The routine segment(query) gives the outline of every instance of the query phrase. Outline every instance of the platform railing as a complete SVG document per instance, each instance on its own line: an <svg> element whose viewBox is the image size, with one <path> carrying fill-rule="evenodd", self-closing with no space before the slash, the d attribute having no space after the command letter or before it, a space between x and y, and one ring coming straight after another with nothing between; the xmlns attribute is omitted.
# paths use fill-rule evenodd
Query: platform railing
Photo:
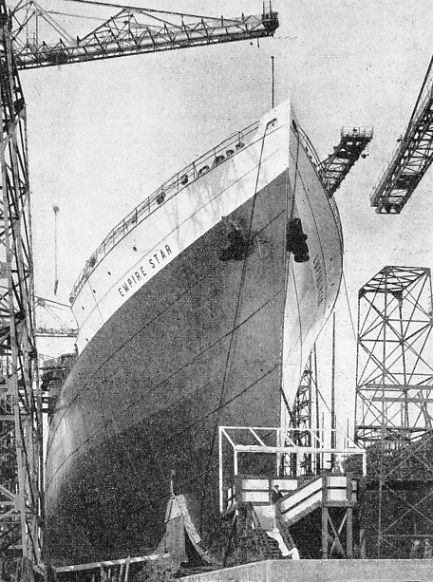
<svg viewBox="0 0 433 582"><path fill-rule="evenodd" d="M70 580L70 574L87 574L92 582L127 582L135 577L130 575L130 571L136 564L155 563L166 560L170 557L168 553L157 553L143 556L101 561L97 562L55 567L55 578L59 580L63 578Z"/></svg>
<svg viewBox="0 0 433 582"><path fill-rule="evenodd" d="M336 431L336 442L345 442L345 446L333 448L327 445L324 432L310 429L303 431L309 433L311 446L302 446L297 444L296 439L299 429L272 427L219 426L219 485L220 507L221 514L225 512L228 498L234 494L229 489L241 473L244 475L251 459L251 467L255 467L254 455L269 456L269 463L263 462L269 470L269 474L253 474L254 470L250 471L251 479L264 479L263 486L258 488L257 492L261 491L262 499L256 502L265 501L270 483L277 484L280 477L296 479L307 475L303 469L307 466L314 467L314 460L320 457L320 467L338 467L338 471L343 475L345 470L345 461L354 457L359 459L359 472L366 476L367 468L366 453L365 449L358 447L344 432ZM286 455L294 456L295 460L293 464L295 471L284 475L280 474L283 460ZM324 473L317 466L310 476Z"/></svg>

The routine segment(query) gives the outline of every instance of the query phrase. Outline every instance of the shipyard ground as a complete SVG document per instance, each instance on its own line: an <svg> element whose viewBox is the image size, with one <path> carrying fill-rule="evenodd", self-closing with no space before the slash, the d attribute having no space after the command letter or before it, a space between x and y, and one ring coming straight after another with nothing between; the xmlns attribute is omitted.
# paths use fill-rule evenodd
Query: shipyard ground
<svg viewBox="0 0 433 582"><path fill-rule="evenodd" d="M225 569L187 576L179 579L186 582L338 582L433 582L433 560L429 559L409 560L381 560L357 559L355 560L271 560L252 563Z"/></svg>

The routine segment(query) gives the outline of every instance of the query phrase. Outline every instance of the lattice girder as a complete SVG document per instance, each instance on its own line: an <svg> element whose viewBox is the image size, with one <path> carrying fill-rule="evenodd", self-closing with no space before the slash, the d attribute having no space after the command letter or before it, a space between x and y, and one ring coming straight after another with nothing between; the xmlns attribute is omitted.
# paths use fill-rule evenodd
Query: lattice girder
<svg viewBox="0 0 433 582"><path fill-rule="evenodd" d="M42 433L41 402L38 389L34 318L33 267L31 256L30 208L29 197L30 193L27 156L26 107L19 77L12 55L11 22L4 0L0 4L0 106L2 126L0 133L1 196L0 203L0 404L3 411L0 440L6 468L0 475L1 490L6 498L0 513L1 532L0 547L3 553L18 545L23 556L32 561L38 561L40 550L40 521L42 509ZM14 508L10 505L13 500Z"/></svg>
<svg viewBox="0 0 433 582"><path fill-rule="evenodd" d="M433 366L429 363L427 354L431 341L432 318L430 270L421 268L385 267L359 291L358 355L357 362L357 410L356 415L357 437L365 445L383 437L383 430L387 431L388 438L399 438L404 436L410 440L432 428L433 396Z"/></svg>
<svg viewBox="0 0 433 582"><path fill-rule="evenodd" d="M397 147L387 167L375 187L371 197L371 206L376 207L376 212L382 214L399 214L411 196L433 161L433 92L432 59L415 110L404 135Z"/></svg>
<svg viewBox="0 0 433 582"><path fill-rule="evenodd" d="M32 0L14 12L14 25L13 42L17 65L19 69L53 66L130 55L155 52L272 36L279 25L277 13L272 11L272 6L260 15L241 16L240 18L219 18L184 14L133 7L126 7L94 29L79 37L69 34L60 23L58 13L49 13ZM41 24L46 24L48 35L41 32ZM33 34L29 34L30 24L35 28ZM54 32L56 40L51 41ZM103 3L92 2L107 7Z"/></svg>

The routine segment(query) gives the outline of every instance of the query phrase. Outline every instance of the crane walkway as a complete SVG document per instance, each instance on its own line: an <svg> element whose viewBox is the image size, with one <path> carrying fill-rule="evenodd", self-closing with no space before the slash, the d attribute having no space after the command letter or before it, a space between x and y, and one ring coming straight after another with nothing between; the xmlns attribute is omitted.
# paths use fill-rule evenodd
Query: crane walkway
<svg viewBox="0 0 433 582"><path fill-rule="evenodd" d="M371 140L373 136L373 128L342 128L341 130L341 137L340 141L329 156L318 165L318 173L324 185L326 191L329 197L333 196L353 166L361 156L365 157L364 151Z"/></svg>

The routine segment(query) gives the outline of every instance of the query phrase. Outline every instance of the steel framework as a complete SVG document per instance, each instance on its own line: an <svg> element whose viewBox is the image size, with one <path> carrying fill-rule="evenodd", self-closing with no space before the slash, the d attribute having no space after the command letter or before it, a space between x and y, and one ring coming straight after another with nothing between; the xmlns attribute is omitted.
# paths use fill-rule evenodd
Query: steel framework
<svg viewBox="0 0 433 582"><path fill-rule="evenodd" d="M110 5L121 9L118 13L81 37L74 37L67 32L60 23L59 13L45 10L33 0L29 2L21 2L14 11L14 23L13 44L18 69L25 69L61 65L138 54L185 48L273 36L279 25L277 13L272 11L272 6L260 15L242 16L238 18L210 17L131 7L124 7L114 4ZM41 24L45 24L57 34L57 40L51 41L47 38L41 38L39 31ZM106 3L92 1L92 4L108 7ZM33 33L29 35L29 26L34 24Z"/></svg>
<svg viewBox="0 0 433 582"><path fill-rule="evenodd" d="M367 155L365 151L373 136L373 128L369 127L341 128L340 137L340 142L333 149L333 153L321 161L318 154L309 138L303 129L298 124L297 128L303 144L315 165L320 179L330 199L341 185L354 164L358 161L359 157L365 158Z"/></svg>
<svg viewBox="0 0 433 582"><path fill-rule="evenodd" d="M42 413L41 395L38 386L37 354L36 350L33 294L33 268L32 259L26 124L26 106L12 52L11 27L5 3L0 2L0 104L2 127L0 134L1 195L0 200L0 264L0 358L2 389L0 396L1 416L1 489L3 501L0 505L1 540L0 545L3 555L19 548L23 556L32 561L38 560L40 546L40 520L43 512L42 491Z"/></svg>
<svg viewBox="0 0 433 582"><path fill-rule="evenodd" d="M387 266L359 290L357 377L355 442L367 449L369 479L367 496L366 515L369 515L370 557L372 552L378 557L402 557L404 535L420 533L424 530L431 531L433 514L425 509L432 497L433 465L432 442L433 369L428 360L431 347L432 314L430 269Z"/></svg>
<svg viewBox="0 0 433 582"><path fill-rule="evenodd" d="M314 433L318 439L320 433L319 403L318 394L317 365L316 346L314 346L301 379L300 384L290 414L290 420L291 438L299 447L311 447ZM314 466L314 473L319 473L321 469L321 458L319 454L313 459L311 455L307 455L302 468L305 473L311 474ZM296 455L284 456L284 474L294 474L296 471Z"/></svg>
<svg viewBox="0 0 433 582"><path fill-rule="evenodd" d="M69 306L55 301L40 297L35 297L35 314L37 326L35 332L38 337L55 337L76 338L78 334L78 329Z"/></svg>
<svg viewBox="0 0 433 582"><path fill-rule="evenodd" d="M371 206L376 207L376 212L382 214L399 214L411 196L433 161L433 77L432 73L433 61L432 57L419 95L409 123L404 135L396 149L388 166L375 187L371 197Z"/></svg>
<svg viewBox="0 0 433 582"><path fill-rule="evenodd" d="M318 169L319 175L330 198L340 186L348 173L360 156L366 158L365 149L373 137L373 129L356 127L354 128L346 128L344 126L341 130L341 138L339 144L334 147L334 152L319 164Z"/></svg>
<svg viewBox="0 0 433 582"><path fill-rule="evenodd" d="M11 15L4 0L0 0L0 106L2 126L0 133L0 162L2 195L0 199L0 558L23 557L26 563L39 563L42 538L43 516L43 431L42 418L43 406L42 389L38 377L31 230L30 201L27 148L26 105L18 73L19 69L63 64L149 52L272 36L278 26L277 14L270 9L258 17L243 17L237 20L218 19L127 8L82 38L72 38L53 18L51 13L44 11L34 2L20 2ZM40 24L43 19L60 35L60 40L52 42L39 36ZM143 16L152 17L158 26L146 24L139 20ZM36 32L31 36L28 30L34 19ZM179 19L178 24L167 21L168 14ZM31 580L31 570L26 569Z"/></svg>
<svg viewBox="0 0 433 582"><path fill-rule="evenodd" d="M421 268L385 267L359 291L357 381L357 411L356 432L357 440L367 446L383 439L385 430L387 439L405 442L421 436L432 429L431 415L432 411L433 369L426 359L432 326L430 269Z"/></svg>

